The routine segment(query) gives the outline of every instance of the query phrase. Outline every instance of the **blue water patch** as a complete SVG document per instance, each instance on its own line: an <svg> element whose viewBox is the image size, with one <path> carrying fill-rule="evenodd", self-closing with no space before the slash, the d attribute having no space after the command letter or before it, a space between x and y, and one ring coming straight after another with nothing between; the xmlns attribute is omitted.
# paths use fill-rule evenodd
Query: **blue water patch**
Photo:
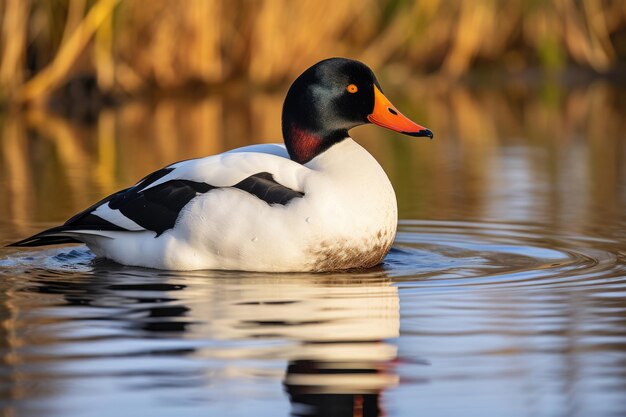
<svg viewBox="0 0 626 417"><path fill-rule="evenodd" d="M12 273L26 269L36 269L40 268L52 270L81 271L86 271L90 270L96 257L87 247L82 246L74 248L70 247L40 250L25 253L21 252L14 253L0 260L0 273Z"/></svg>

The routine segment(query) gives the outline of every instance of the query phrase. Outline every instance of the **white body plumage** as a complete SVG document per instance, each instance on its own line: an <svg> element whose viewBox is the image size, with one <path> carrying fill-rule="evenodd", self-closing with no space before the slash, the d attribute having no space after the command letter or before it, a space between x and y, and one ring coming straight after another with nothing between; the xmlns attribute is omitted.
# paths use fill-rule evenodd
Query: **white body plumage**
<svg viewBox="0 0 626 417"><path fill-rule="evenodd" d="M170 166L175 169L148 187L175 179L201 181L218 187L228 187L258 172L269 172L279 184L304 193L303 198L295 198L285 205L269 204L253 195L235 188L219 188L196 196L180 212L174 227L157 236L156 232L143 229L119 211L110 209L106 203L92 213L120 227L133 227L133 231L71 231L67 235L78 236L98 255L123 264L172 270L217 269L282 272L293 271L321 271L374 266L379 263L388 251L395 236L397 221L397 208L394 190L380 165L365 149L348 137L304 165L291 161L283 145L258 145L237 149L223 154L181 162Z"/></svg>

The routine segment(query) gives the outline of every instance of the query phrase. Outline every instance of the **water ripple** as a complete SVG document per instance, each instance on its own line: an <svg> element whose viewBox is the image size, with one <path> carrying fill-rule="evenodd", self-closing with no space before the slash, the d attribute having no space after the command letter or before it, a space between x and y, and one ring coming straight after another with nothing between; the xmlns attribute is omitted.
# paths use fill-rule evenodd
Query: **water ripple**
<svg viewBox="0 0 626 417"><path fill-rule="evenodd" d="M6 250L0 262L0 287L5 297L0 300L0 373L21 389L10 401L19 405L35 400L51 415L70 415L77 398L85 398L105 410L112 397L124 404L154 400L165 394L176 399L175 404L224 404L223 392L229 392L231 401L244 388L258 396L273 395L270 388L282 384L294 404L306 398L321 402L327 398L378 398L383 392L410 397L420 391L425 398L447 397L469 390L490 394L490 404L545 379L544 385L571 383L584 371L592 381L607 383L611 404L617 404L626 375L623 357L625 346L626 245L618 239L555 233L539 225L440 221L402 221L395 245L382 266L370 270L322 274L270 274L216 271L173 272L123 266L96 259L84 246L26 251ZM108 393L100 400L91 393L100 393L104 385ZM582 398L589 393L582 389L577 395ZM54 413L60 402L68 405ZM508 385L512 391L499 394Z"/></svg>
<svg viewBox="0 0 626 417"><path fill-rule="evenodd" d="M347 273L357 277L388 276L403 286L461 288L465 286L477 286L499 289L515 286L536 287L543 286L554 287L567 286L626 285L626 254L621 249L626 243L611 239L567 234L560 235L543 229L538 225L469 222L404 220L400 224L395 244L382 267L373 270ZM242 273L217 271L175 272L126 267L96 258L84 247L37 250L25 253L15 252L0 260L0 275L29 274L43 278L74 273L92 273L96 270L113 272L117 279L144 277L178 278L210 275L214 277L231 278ZM250 277L268 276L268 274L244 273Z"/></svg>
<svg viewBox="0 0 626 417"><path fill-rule="evenodd" d="M534 225L510 225L506 224L439 221L403 221L400 225L394 249L387 258L385 264L393 278L402 282L410 281L412 287L446 286L450 287L479 286L491 289L503 289L511 287L550 287L608 285L626 285L624 254L618 250L624 245L620 241L603 238L554 234Z"/></svg>

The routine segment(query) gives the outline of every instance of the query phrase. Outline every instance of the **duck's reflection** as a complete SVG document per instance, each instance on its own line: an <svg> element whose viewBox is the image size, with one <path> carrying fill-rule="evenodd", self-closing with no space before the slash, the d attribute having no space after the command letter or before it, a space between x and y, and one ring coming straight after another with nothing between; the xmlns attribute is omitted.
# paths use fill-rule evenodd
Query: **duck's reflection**
<svg viewBox="0 0 626 417"><path fill-rule="evenodd" d="M29 287L13 295L17 298L27 297L32 309L33 297L53 297L62 302L56 304L56 309L79 307L86 318L74 317L68 320L91 323L95 320L124 331L124 336L136 339L165 338L177 341L177 351L182 353L181 346L188 346L183 355L196 363L227 363L231 372L242 362L251 361L261 366L281 360L287 361L283 383L291 402L293 416L380 416L379 398L382 391L398 382L392 364L396 356L396 347L386 340L399 336L399 303L397 289L381 271L359 274L289 275L271 276L259 274L202 272L181 274L158 272L97 263L87 277L74 274L52 274L42 271ZM21 327L29 324L16 322L14 326ZM58 345L73 342L60 339ZM41 303L50 307L50 300ZM22 302L13 302L14 309ZM244 374L251 372L248 364Z"/></svg>
<svg viewBox="0 0 626 417"><path fill-rule="evenodd" d="M399 301L396 287L379 272L375 274L357 276L344 274L330 275L293 275L278 277L251 277L221 280L218 287L207 287L205 294L197 294L193 297L203 302L191 304L191 316L207 318L198 325L191 327L190 333L228 340L275 339L289 342L280 351L289 361L284 379L284 385L292 403L294 416L376 416L380 414L378 401L380 393L398 381L391 364L396 356L396 347L385 340L399 336ZM230 357L244 357L256 354L245 348L240 351L223 352Z"/></svg>

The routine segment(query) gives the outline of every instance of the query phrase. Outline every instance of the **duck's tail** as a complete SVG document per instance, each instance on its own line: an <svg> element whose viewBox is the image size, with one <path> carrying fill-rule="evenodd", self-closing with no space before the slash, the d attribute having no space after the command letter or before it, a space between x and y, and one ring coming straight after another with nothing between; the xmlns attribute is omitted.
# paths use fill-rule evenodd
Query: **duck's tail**
<svg viewBox="0 0 626 417"><path fill-rule="evenodd" d="M8 244L7 247L32 247L61 244L74 243L83 243L83 242L73 237L67 235L68 230L68 226L58 226L46 230L19 241Z"/></svg>

